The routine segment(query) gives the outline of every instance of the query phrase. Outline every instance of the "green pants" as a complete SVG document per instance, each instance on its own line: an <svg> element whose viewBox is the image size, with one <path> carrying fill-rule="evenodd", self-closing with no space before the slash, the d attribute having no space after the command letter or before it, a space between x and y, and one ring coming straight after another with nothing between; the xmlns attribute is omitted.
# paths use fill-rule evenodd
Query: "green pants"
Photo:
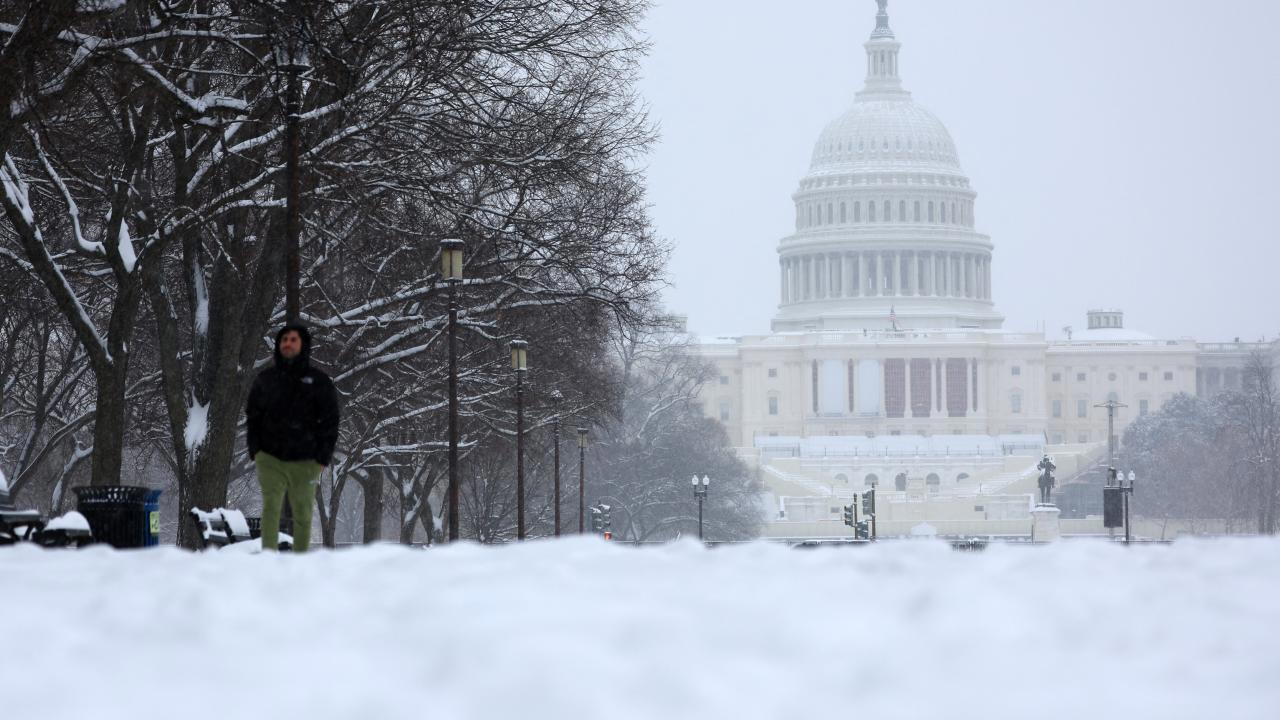
<svg viewBox="0 0 1280 720"><path fill-rule="evenodd" d="M316 484L323 467L314 460L284 461L260 450L255 456L255 463L262 491L263 505L261 524L261 538L263 551L277 551L279 544L279 529L283 498L287 494L293 514L293 551L301 553L309 550L312 514Z"/></svg>

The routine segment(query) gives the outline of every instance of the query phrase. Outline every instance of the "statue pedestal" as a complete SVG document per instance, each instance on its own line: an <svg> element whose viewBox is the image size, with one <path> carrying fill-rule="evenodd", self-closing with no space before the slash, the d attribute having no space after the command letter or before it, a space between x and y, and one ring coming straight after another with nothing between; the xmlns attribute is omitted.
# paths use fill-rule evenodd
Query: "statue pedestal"
<svg viewBox="0 0 1280 720"><path fill-rule="evenodd" d="M1061 537L1059 518L1060 510L1057 506L1050 504L1039 504L1031 511L1032 521L1032 543L1042 543L1055 541Z"/></svg>

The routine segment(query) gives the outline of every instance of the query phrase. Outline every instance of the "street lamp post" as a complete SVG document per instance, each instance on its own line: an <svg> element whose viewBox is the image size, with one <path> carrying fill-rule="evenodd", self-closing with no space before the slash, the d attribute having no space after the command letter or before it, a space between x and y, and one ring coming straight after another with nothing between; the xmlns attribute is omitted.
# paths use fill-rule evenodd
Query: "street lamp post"
<svg viewBox="0 0 1280 720"><path fill-rule="evenodd" d="M517 539L521 540L525 539L525 506L523 450L523 376L527 368L526 359L528 342L521 340L512 340L510 346L512 367L516 374L516 407L517 411L516 426L517 466Z"/></svg>
<svg viewBox="0 0 1280 720"><path fill-rule="evenodd" d="M703 525L703 504L707 494L710 478L705 475L699 480L695 473L692 479L692 483L694 495L698 502L699 515L698 516L699 539L701 542L704 538Z"/></svg>
<svg viewBox="0 0 1280 720"><path fill-rule="evenodd" d="M1124 488L1124 512L1125 534L1125 541L1128 545L1131 539L1130 530L1130 497L1133 493L1136 476L1135 472L1131 470L1127 473L1128 486Z"/></svg>
<svg viewBox="0 0 1280 720"><path fill-rule="evenodd" d="M579 534L584 534L585 530L585 524L584 520L585 512L585 450L587 446L588 429L580 426L577 429L579 453L579 515L578 530Z"/></svg>
<svg viewBox="0 0 1280 720"><path fill-rule="evenodd" d="M553 444L554 448L553 459L554 513L554 535L558 537L561 533L561 497L560 474L560 406L563 400L563 394L558 390L553 390L550 396L555 412L553 423Z"/></svg>
<svg viewBox="0 0 1280 720"><path fill-rule="evenodd" d="M456 348L458 303L456 289L463 276L463 241L459 239L446 239L441 241L441 275L448 284L449 291L448 312L448 361L449 439L447 504L448 536L450 541L458 540L459 536L458 419L457 365Z"/></svg>
<svg viewBox="0 0 1280 720"><path fill-rule="evenodd" d="M300 76L310 69L304 18L296 2L287 2L282 22L277 25L272 49L276 66L285 71L287 78L285 105L284 157L286 169L286 320L296 322L300 317L300 234L301 230L300 209L300 135L298 129L301 111L301 89Z"/></svg>

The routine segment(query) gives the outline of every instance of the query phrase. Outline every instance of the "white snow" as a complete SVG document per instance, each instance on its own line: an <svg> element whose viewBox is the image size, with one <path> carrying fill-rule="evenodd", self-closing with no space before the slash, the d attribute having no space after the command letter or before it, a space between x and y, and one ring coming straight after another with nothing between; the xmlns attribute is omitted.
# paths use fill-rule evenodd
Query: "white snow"
<svg viewBox="0 0 1280 720"><path fill-rule="evenodd" d="M90 532L90 526L86 518L80 512L72 511L50 521L46 526L45 530L77 530L86 532Z"/></svg>
<svg viewBox="0 0 1280 720"><path fill-rule="evenodd" d="M193 312L194 326L195 333L203 337L207 336L209 324L209 296L205 281L203 270L197 266L194 271L196 299L196 305Z"/></svg>
<svg viewBox="0 0 1280 720"><path fill-rule="evenodd" d="M4 473L2 469L0 469L0 493L5 493L9 492L9 488L7 484L7 480Z"/></svg>
<svg viewBox="0 0 1280 720"><path fill-rule="evenodd" d="M690 541L638 549L577 537L494 548L466 544L418 550L386 545L298 556L219 551L195 555L174 549L53 551L23 546L0 549L0 575L6 586L3 636L9 652L0 675L6 717L128 718L145 708L179 708L189 717L422 718L784 719L809 717L1051 719L1111 717L1273 719L1280 704L1280 540L1183 540L1171 546L1129 547L1097 541L1067 541L1043 547L993 545L983 552L957 552L934 540L885 542L870 546L797 550L763 543L707 550Z"/></svg>
<svg viewBox="0 0 1280 720"><path fill-rule="evenodd" d="M118 238L118 250L123 264L127 273L132 273L136 265L137 258L130 233L127 226L127 222L122 221L120 227Z"/></svg>
<svg viewBox="0 0 1280 720"><path fill-rule="evenodd" d="M203 444L207 433L207 425L209 404L201 404L192 397L188 412L184 435L185 445L188 452L192 452Z"/></svg>

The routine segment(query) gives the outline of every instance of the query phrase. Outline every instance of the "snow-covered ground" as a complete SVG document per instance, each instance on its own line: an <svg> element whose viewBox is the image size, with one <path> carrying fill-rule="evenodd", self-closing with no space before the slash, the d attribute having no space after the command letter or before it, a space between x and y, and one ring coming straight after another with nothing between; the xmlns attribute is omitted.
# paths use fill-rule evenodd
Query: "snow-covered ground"
<svg viewBox="0 0 1280 720"><path fill-rule="evenodd" d="M933 541L880 543L876 546L797 551L766 543L706 550L691 542L639 549L577 538L502 547L462 545L426 551L384 546L293 556L266 556L224 551L195 555L169 548L146 551L44 551L31 547L0 548L0 707L5 718L511 718L935 718L1280 718L1280 540L1206 540L1132 548L1074 540L1046 547L993 547L967 554Z"/></svg>

